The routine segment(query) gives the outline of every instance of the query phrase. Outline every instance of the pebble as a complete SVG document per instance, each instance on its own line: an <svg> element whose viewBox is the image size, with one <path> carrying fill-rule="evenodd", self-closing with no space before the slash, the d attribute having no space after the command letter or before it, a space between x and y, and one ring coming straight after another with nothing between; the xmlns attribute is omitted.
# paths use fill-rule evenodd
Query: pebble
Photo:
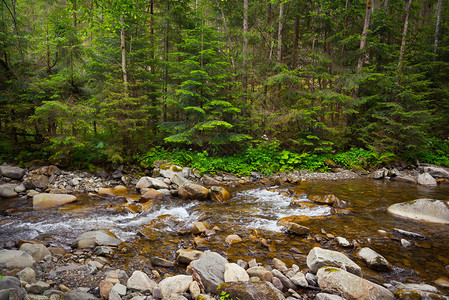
<svg viewBox="0 0 449 300"><path fill-rule="evenodd" d="M401 245L406 248L412 246L412 243L409 241L405 239L401 239Z"/></svg>
<svg viewBox="0 0 449 300"><path fill-rule="evenodd" d="M350 247L351 245L351 244L346 238L342 237L336 237L335 239L340 246L343 247Z"/></svg>

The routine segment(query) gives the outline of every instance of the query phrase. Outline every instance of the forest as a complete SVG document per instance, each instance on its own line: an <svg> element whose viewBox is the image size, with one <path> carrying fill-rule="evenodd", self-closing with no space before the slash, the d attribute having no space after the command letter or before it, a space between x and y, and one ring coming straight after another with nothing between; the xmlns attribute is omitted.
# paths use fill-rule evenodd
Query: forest
<svg viewBox="0 0 449 300"><path fill-rule="evenodd" d="M14 161L20 164L37 159L79 168L110 164L150 164L156 159L170 159L178 163L193 164L202 171L222 170L244 174L256 170L270 172L285 171L301 167L326 171L332 166L372 168L390 162L423 162L449 166L449 1L441 0L194 0L0 0L0 161Z"/></svg>

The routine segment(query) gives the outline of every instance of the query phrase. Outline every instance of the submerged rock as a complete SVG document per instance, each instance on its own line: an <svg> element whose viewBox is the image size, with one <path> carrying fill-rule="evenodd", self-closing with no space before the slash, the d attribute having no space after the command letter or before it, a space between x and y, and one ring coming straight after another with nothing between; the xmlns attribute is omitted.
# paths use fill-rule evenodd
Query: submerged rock
<svg viewBox="0 0 449 300"><path fill-rule="evenodd" d="M307 265L312 272L315 273L319 270L318 269L325 266L334 267L346 268L347 271L357 275L361 277L362 273L361 268L344 254L339 252L320 248L321 247L314 247L309 253L307 257Z"/></svg>
<svg viewBox="0 0 449 300"><path fill-rule="evenodd" d="M291 222L287 223L287 231L291 233L293 233L297 235L307 235L310 231L311 230L307 227L298 224L296 223Z"/></svg>
<svg viewBox="0 0 449 300"><path fill-rule="evenodd" d="M230 295L228 296L233 299L248 300L284 300L285 298L281 291L277 289L269 282L230 282L228 283L224 283L219 286L216 292L219 296L223 292Z"/></svg>
<svg viewBox="0 0 449 300"><path fill-rule="evenodd" d="M449 224L449 208L448 203L440 200L426 199L418 199L413 201L398 203L392 205L388 207L387 212L393 215L419 221L445 224Z"/></svg>
<svg viewBox="0 0 449 300"><path fill-rule="evenodd" d="M363 247L358 253L358 256L361 257L370 268L379 270L383 271L387 271L391 269L391 265L390 264L384 257L373 250L367 247Z"/></svg>
<svg viewBox="0 0 449 300"><path fill-rule="evenodd" d="M180 249L176 251L175 258L179 263L185 264L189 264L193 261L199 259L203 253L202 251L190 249Z"/></svg>
<svg viewBox="0 0 449 300"><path fill-rule="evenodd" d="M218 202L226 202L230 200L230 195L228 191L223 187L219 186L213 186L210 189L211 200Z"/></svg>
<svg viewBox="0 0 449 300"><path fill-rule="evenodd" d="M366 300L377 299L394 299L394 295L390 291L383 287L353 274L338 268L330 267L323 267L318 270L317 275L319 286L323 292L340 295L342 297L346 299L362 299Z"/></svg>

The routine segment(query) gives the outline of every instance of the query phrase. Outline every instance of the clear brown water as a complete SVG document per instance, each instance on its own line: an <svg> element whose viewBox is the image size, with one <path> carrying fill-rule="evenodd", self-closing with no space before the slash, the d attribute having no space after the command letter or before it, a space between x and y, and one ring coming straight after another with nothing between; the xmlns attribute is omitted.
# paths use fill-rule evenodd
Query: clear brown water
<svg viewBox="0 0 449 300"><path fill-rule="evenodd" d="M173 260L177 249L192 247L194 237L188 230L193 223L199 221L206 222L210 228L217 226L221 229L214 235L206 238L206 246L201 250L208 249L221 253L234 262L241 258L247 260L254 258L264 264L270 264L273 257L282 258L288 264L297 263L302 269L306 268L305 257L312 248L320 245L313 237L318 234L323 239L320 246L345 252L362 267L366 278L379 282L386 282L391 280L431 283L439 277L449 277L445 267L449 262L449 226L416 222L391 216L385 212L390 204L422 198L449 200L449 184L441 184L437 187L429 188L398 182L359 179L344 181L309 181L293 187L277 187L271 186L247 187L231 190L232 200L224 204L173 199L161 201L148 213L136 214L118 212L113 208L125 202L122 198L104 198L80 195L78 203L40 211L32 211L30 200L0 200L0 244L25 238L34 238L46 241L53 245L68 248L75 237L82 232L97 229L109 229L125 242L115 254L114 266L129 270L153 269L149 258L156 256ZM356 239L361 246L368 246L384 256L395 268L389 272L370 271L355 255L354 249L340 248L332 239L326 240L322 230L335 236L342 236L351 241ZM294 197L307 201L307 195L332 194L349 203L350 215L332 215L328 207L320 206L305 210L288 205ZM292 236L276 225L277 219L290 215L310 215L312 219L303 224L311 229L311 237ZM406 238L415 244L407 249L399 242L402 237L393 233L393 227L426 235L425 241ZM224 241L228 234L237 234L244 240L240 243L228 245ZM161 273L176 273L185 271L181 266L173 269L155 268ZM138 230L147 227L151 233L147 239L137 234ZM385 230L387 235L380 234L377 230Z"/></svg>

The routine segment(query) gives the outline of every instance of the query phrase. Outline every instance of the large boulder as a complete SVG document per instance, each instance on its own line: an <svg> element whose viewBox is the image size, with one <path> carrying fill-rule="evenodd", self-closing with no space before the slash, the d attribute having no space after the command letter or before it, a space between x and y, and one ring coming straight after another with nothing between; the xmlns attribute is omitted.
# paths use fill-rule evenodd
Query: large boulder
<svg viewBox="0 0 449 300"><path fill-rule="evenodd" d="M93 231L85 232L80 235L76 238L72 244L72 247L85 248L92 248L95 246L119 246L122 241L112 234L105 231L100 230L98 231Z"/></svg>
<svg viewBox="0 0 449 300"><path fill-rule="evenodd" d="M374 299L394 299L394 295L390 291L383 287L353 274L338 268L332 267L323 267L318 270L317 275L319 287L324 292L339 295L345 299L350 299L348 300L357 299L367 300Z"/></svg>
<svg viewBox="0 0 449 300"><path fill-rule="evenodd" d="M180 177L186 178L190 176L191 171L190 168L182 167L169 163L162 163L158 168L154 168L153 172L153 176L159 176L159 175L165 178L171 179L176 175Z"/></svg>
<svg viewBox="0 0 449 300"><path fill-rule="evenodd" d="M263 281L264 282L234 282L224 283L219 286L216 292L219 296L223 292L229 295L229 298L243 300L285 300L285 298L281 291L274 287L272 283Z"/></svg>
<svg viewBox="0 0 449 300"><path fill-rule="evenodd" d="M34 260L38 261L43 260L45 256L50 255L51 257L51 252L48 250L46 246L42 244L29 243L25 243L21 245L19 250L24 251L28 253L32 256Z"/></svg>
<svg viewBox="0 0 449 300"><path fill-rule="evenodd" d="M1 184L0 187L0 198L13 198L18 196L18 194L15 190L15 189L17 185L15 184Z"/></svg>
<svg viewBox="0 0 449 300"><path fill-rule="evenodd" d="M435 179L428 173L422 173L424 174L420 174L417 179L418 183L418 184L426 186L437 186L437 183Z"/></svg>
<svg viewBox="0 0 449 300"><path fill-rule="evenodd" d="M146 176L141 178L140 178L136 185L136 188L139 189L146 188L163 189L167 189L169 188L167 184L163 181L162 180Z"/></svg>
<svg viewBox="0 0 449 300"><path fill-rule="evenodd" d="M190 182L187 182L178 188L178 192L181 197L185 199L190 199L205 200L209 197L210 193L209 189L208 189L201 185Z"/></svg>
<svg viewBox="0 0 449 300"><path fill-rule="evenodd" d="M76 201L77 201L77 197L73 195L63 194L57 194L41 193L34 196L33 197L33 209L45 209L47 208L60 206L69 203Z"/></svg>
<svg viewBox="0 0 449 300"><path fill-rule="evenodd" d="M316 247L311 250L307 256L307 265L312 272L316 273L320 268L325 266L345 268L350 272L359 276L363 275L362 274L361 268L344 254L336 251L324 249Z"/></svg>
<svg viewBox="0 0 449 300"><path fill-rule="evenodd" d="M398 203L392 205L388 207L387 212L395 216L397 216L418 221L430 222L434 223L449 224L449 206L448 202L444 202L440 200L426 199L418 199L413 201Z"/></svg>
<svg viewBox="0 0 449 300"><path fill-rule="evenodd" d="M161 288L162 296L167 298L172 294L182 294L186 292L189 288L189 287L193 280L192 276L186 275L177 275L175 276L169 277L164 279L160 282L159 283L159 287Z"/></svg>
<svg viewBox="0 0 449 300"><path fill-rule="evenodd" d="M449 170L446 169L441 167L433 166L426 166L422 167L422 169L424 172L429 173L432 177L443 178L449 178Z"/></svg>
<svg viewBox="0 0 449 300"><path fill-rule="evenodd" d="M25 174L26 170L16 166L0 166L0 174L5 177L7 177L11 179L18 180L22 179L22 178Z"/></svg>
<svg viewBox="0 0 449 300"><path fill-rule="evenodd" d="M228 263L227 259L221 256L220 254L206 250L203 254L199 259L191 262L190 265L193 270L198 273L205 288L208 293L214 293L219 285L224 282L225 265Z"/></svg>
<svg viewBox="0 0 449 300"><path fill-rule="evenodd" d="M225 282L234 282L245 281L249 281L249 276L245 269L235 263L228 263L225 265L225 269L224 278Z"/></svg>
<svg viewBox="0 0 449 300"><path fill-rule="evenodd" d="M35 261L32 256L28 253L24 251L18 250L0 250L0 269L4 268L11 269L23 269L27 267L32 267Z"/></svg>

